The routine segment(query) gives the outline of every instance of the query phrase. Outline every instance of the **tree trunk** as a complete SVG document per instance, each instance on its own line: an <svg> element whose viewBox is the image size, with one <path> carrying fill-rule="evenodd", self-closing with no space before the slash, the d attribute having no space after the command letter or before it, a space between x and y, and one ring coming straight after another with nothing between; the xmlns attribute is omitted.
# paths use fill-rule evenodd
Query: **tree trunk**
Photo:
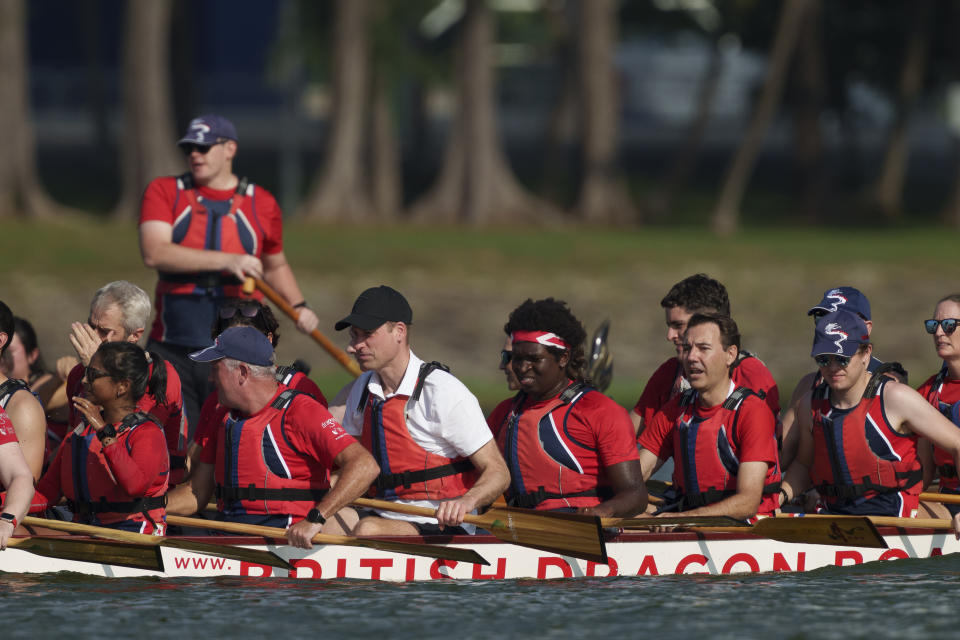
<svg viewBox="0 0 960 640"><path fill-rule="evenodd" d="M170 69L170 39L172 0L152 0L148 2L128 0L123 51L123 95L124 133L119 145L121 164L122 188L120 200L113 213L114 217L120 219L135 219L138 214L140 197L147 183L157 176L175 174L184 171L184 160L174 147L177 136L173 120Z"/></svg>
<svg viewBox="0 0 960 640"><path fill-rule="evenodd" d="M617 13L618 3L614 0L581 0L579 4L580 14L580 26L578 36L578 77L580 81L581 112L583 116L583 179L579 201L576 207L579 218L588 223L636 223L641 220L618 169L617 146L620 116L620 103L616 69L613 58L617 37Z"/></svg>
<svg viewBox="0 0 960 640"><path fill-rule="evenodd" d="M683 190L694 170L703 144L723 70L724 53L716 33L712 43L712 49L709 61L700 80L696 109L683 141L662 181L663 187L651 196L647 205L649 216L664 219L672 212L676 196Z"/></svg>
<svg viewBox="0 0 960 640"><path fill-rule="evenodd" d="M370 163L371 187L374 209L380 219L396 218L402 206L402 161L399 143L390 103L390 96L385 78L379 77L374 84L371 109Z"/></svg>
<svg viewBox="0 0 960 640"><path fill-rule="evenodd" d="M495 117L494 74L492 60L494 28L491 13L483 0L467 0L456 66L457 90L457 108L451 126L440 176L430 191L410 208L413 219L425 222L466 222L474 225L523 221L534 222L560 215L550 205L528 193L519 183L512 173L499 141Z"/></svg>
<svg viewBox="0 0 960 640"><path fill-rule="evenodd" d="M538 191L541 196L555 203L568 202L575 194L570 190L569 179L572 156L570 152L579 135L581 118L579 110L578 92L579 88L576 49L573 34L577 20L577 5L573 3L551 3L545 3L543 10L548 29L555 48L555 63L560 75L559 93L551 110L542 157L543 161L539 179Z"/></svg>
<svg viewBox="0 0 960 640"><path fill-rule="evenodd" d="M805 14L809 8L810 0L785 0L783 5L768 62L768 66L760 98L743 140L727 172L717 204L712 214L712 228L715 233L722 236L728 236L734 233L739 225L740 209L744 193L763 141L764 136L782 98L783 89Z"/></svg>
<svg viewBox="0 0 960 640"><path fill-rule="evenodd" d="M4 141L4 150L0 155L0 217L6 217L19 212L31 218L50 218L69 211L55 203L47 194L41 185L37 173L35 136L30 114L28 78L27 25L26 5L23 0L0 0L0 109L0 135Z"/></svg>
<svg viewBox="0 0 960 640"><path fill-rule="evenodd" d="M334 102L327 149L324 164L302 207L304 215L310 219L324 221L358 221L371 219L374 215L374 208L366 188L364 161L365 127L368 121L368 101L370 69L369 32L369 6L367 0L337 0L335 4L332 89Z"/></svg>
<svg viewBox="0 0 960 640"><path fill-rule="evenodd" d="M928 46L927 39L933 6L931 0L919 0L912 4L912 20L907 39L905 56L899 79L894 123L888 141L881 172L874 189L875 206L887 220L900 219L902 211L902 196L908 159L907 130L912 111L921 89L926 68Z"/></svg>
<svg viewBox="0 0 960 640"><path fill-rule="evenodd" d="M824 201L825 179L823 168L823 141L820 123L824 101L825 85L821 22L822 5L820 0L812 0L810 8L805 17L798 51L797 80L799 101L796 108L795 143L799 193L798 203L800 216L811 223L819 218L819 211Z"/></svg>

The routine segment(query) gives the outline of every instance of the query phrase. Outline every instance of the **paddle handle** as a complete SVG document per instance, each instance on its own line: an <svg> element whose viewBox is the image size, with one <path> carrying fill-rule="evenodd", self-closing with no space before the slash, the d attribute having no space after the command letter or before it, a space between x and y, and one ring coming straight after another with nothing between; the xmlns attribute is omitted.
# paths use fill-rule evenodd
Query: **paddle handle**
<svg viewBox="0 0 960 640"><path fill-rule="evenodd" d="M374 499L364 498L358 498L353 501L353 505L367 508L406 514L435 518L436 516L436 510L430 508ZM484 526L490 525L488 519L474 515L468 514L464 516L464 522Z"/></svg>
<svg viewBox="0 0 960 640"><path fill-rule="evenodd" d="M951 504L960 504L960 494L931 493L925 492L919 495L920 501L937 502Z"/></svg>
<svg viewBox="0 0 960 640"><path fill-rule="evenodd" d="M907 528L952 529L952 521L948 519L920 518L906 518L886 516L872 516L865 516L876 526L881 526ZM808 518L837 518L842 516L831 515L827 514L804 514L801 519Z"/></svg>
<svg viewBox="0 0 960 640"><path fill-rule="evenodd" d="M224 521L216 521L197 518L169 515L165 516L168 524L189 527L202 528L254 536L281 539L286 539L286 530L281 528ZM323 544L349 544L357 539L351 537L328 534L316 534L312 539L312 543Z"/></svg>
<svg viewBox="0 0 960 640"><path fill-rule="evenodd" d="M243 291L248 294L253 292L254 287L259 290L276 306L295 322L299 319L299 312L284 299L271 287L261 279L253 277L247 277L243 286ZM309 335L349 372L355 377L361 375L361 371L355 360L335 345L318 329L313 329Z"/></svg>

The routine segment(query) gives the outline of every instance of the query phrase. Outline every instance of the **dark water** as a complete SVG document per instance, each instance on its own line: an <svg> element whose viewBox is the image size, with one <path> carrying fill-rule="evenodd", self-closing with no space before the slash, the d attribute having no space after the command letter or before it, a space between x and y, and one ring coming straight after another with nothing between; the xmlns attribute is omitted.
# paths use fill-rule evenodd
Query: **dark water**
<svg viewBox="0 0 960 640"><path fill-rule="evenodd" d="M0 637L164 637L176 640L195 637L284 638L536 638L895 638L956 637L960 555L927 560L901 560L798 574L771 574L747 576L689 576L574 580L390 584L384 583L225 578L160 580L155 578L111 579L64 574L54 575L0 574Z"/></svg>

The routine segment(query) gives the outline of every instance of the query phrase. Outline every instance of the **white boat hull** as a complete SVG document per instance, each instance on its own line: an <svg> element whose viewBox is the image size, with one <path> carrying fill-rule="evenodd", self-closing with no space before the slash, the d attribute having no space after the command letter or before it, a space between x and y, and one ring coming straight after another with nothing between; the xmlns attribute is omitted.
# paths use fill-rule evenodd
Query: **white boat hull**
<svg viewBox="0 0 960 640"><path fill-rule="evenodd" d="M491 566L426 558L355 547L327 545L305 551L281 544L265 544L262 538L202 538L207 541L273 551L296 567L294 572L228 559L207 556L163 547L164 571L160 572L116 566L48 558L12 548L0 553L0 571L14 573L44 573L66 571L106 577L193 577L242 576L258 578L347 579L393 581L539 579L686 574L717 574L809 571L829 566L845 566L905 558L926 558L960 552L960 542L948 531L881 529L889 549L873 549L836 546L784 543L749 535L680 533L662 534L632 533L613 538L606 544L610 564L601 564L503 543L491 536L447 538L443 546L472 548L482 555ZM429 538L408 538L404 541L429 542Z"/></svg>

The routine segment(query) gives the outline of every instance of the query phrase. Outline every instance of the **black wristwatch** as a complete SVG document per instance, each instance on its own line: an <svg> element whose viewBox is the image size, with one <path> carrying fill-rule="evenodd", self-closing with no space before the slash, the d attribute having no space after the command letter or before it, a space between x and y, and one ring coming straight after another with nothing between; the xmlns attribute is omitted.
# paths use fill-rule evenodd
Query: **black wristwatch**
<svg viewBox="0 0 960 640"><path fill-rule="evenodd" d="M309 522L317 524L324 524L326 520L318 509L314 508L308 512L305 519Z"/></svg>
<svg viewBox="0 0 960 640"><path fill-rule="evenodd" d="M102 443L105 439L110 438L116 438L117 434L116 430L112 424L106 424L102 429L96 432L96 436Z"/></svg>
<svg viewBox="0 0 960 640"><path fill-rule="evenodd" d="M16 529L18 525L18 521L14 515L10 513L5 512L0 514L0 520L6 521L11 523L14 529Z"/></svg>

